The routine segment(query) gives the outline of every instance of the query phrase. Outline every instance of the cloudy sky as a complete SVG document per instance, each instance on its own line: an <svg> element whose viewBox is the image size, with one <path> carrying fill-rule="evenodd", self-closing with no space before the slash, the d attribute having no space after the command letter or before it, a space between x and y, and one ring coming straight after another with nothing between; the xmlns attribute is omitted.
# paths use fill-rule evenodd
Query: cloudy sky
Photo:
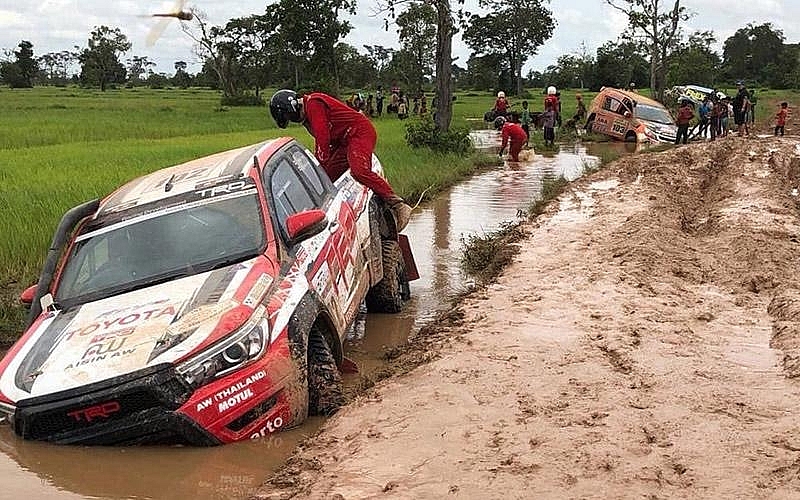
<svg viewBox="0 0 800 500"><path fill-rule="evenodd" d="M177 0L0 0L0 49L13 49L22 39L32 41L35 55L86 46L90 31L96 26L119 27L132 43L132 50L124 57L145 56L157 63L156 71L172 74L174 61L188 61L190 73L200 69L192 50L192 42L182 33L176 20L172 20L154 46L146 47L147 36L157 21L142 15L156 12L171 11ZM525 69L543 70L562 54L579 52L582 45L591 53L608 40L615 40L626 26L626 20L622 14L608 6L604 0L551 0L549 5L558 23L553 36L526 65ZM748 0L742 3L730 0L683 0L683 4L695 15L688 23L686 31L713 30L719 40L718 49L721 53L721 42L749 22L757 24L769 22L784 32L787 43L800 43L800 3L796 0ZM394 30L384 31L382 17L374 13L377 0L359 0L359 14L349 19L354 28L345 41L363 50L362 44L398 46ZM194 6L207 13L210 24L223 25L228 19L263 12L268 2L261 0L186 0L187 7ZM464 67L469 56L469 49L457 38L454 42L454 56L458 57L457 64Z"/></svg>

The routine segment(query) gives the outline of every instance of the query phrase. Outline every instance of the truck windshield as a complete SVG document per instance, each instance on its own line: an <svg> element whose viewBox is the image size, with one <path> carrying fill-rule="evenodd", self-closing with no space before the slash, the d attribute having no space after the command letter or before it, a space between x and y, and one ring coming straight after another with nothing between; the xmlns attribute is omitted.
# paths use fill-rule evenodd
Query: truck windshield
<svg viewBox="0 0 800 500"><path fill-rule="evenodd" d="M81 303L102 298L164 281L194 274L252 257L262 252L266 240L255 188L242 192L189 203L150 213L100 228L94 225L88 233L78 235L64 267L55 298L58 303Z"/></svg>
<svg viewBox="0 0 800 500"><path fill-rule="evenodd" d="M666 109L639 103L635 109L635 116L643 120L665 124L676 124L673 118Z"/></svg>

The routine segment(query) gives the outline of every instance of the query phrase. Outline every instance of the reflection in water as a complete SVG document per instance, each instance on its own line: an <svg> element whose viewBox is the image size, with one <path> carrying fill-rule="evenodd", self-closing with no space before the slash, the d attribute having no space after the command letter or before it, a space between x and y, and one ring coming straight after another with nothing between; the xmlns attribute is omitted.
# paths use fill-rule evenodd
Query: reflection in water
<svg viewBox="0 0 800 500"><path fill-rule="evenodd" d="M387 348L405 343L409 335L449 305L449 297L466 289L468 278L461 272L460 263L463 246L461 242L471 235L489 233L499 229L503 222L517 220L518 211L526 208L539 195L544 177L562 176L571 181L580 176L586 166L594 165L600 160L595 156L589 155L583 145L576 144L563 147L561 151L547 156L532 154L526 162L506 162L502 167L476 176L458 185L415 212L405 231L409 236L421 278L412 283L412 300L400 315L367 315L365 339L351 341L348 346L348 356L358 362L362 376L381 365L381 355ZM499 134L492 130L472 131L473 142L486 148L499 147Z"/></svg>
<svg viewBox="0 0 800 500"><path fill-rule="evenodd" d="M0 460L0 472L3 482L0 498L98 498L213 499L244 498L252 494L263 481L268 470L275 470L294 449L298 441L316 432L323 420L319 418L311 418L303 427L270 436L261 440L208 448L174 447L94 447L60 446L39 442L21 441L8 426L0 427L0 451L14 461Z"/></svg>
<svg viewBox="0 0 800 500"><path fill-rule="evenodd" d="M136 448L93 448L60 446L19 440L7 426L0 426L0 474L3 478L1 498L122 498L235 499L250 496L261 482L282 464L304 437L314 434L322 423L322 419L311 419L303 426L258 441L207 448L140 447ZM402 313L396 315L368 314L364 334L356 329L354 339L349 342L347 355L358 362L361 374L368 374L381 366L381 356L387 347L405 344L410 334L448 305L449 296L466 288L466 278L460 271L461 241L470 235L489 233L499 228L503 222L515 220L519 209L525 209L540 191L543 177L561 175L570 180L578 178L585 165L597 161L579 143L547 156L533 154L527 162L511 163L463 182L416 211L406 230L414 251L421 278L412 283L412 299ZM474 131L475 143L490 148L499 146L499 134L492 130ZM353 376L346 376L345 381L358 380Z"/></svg>

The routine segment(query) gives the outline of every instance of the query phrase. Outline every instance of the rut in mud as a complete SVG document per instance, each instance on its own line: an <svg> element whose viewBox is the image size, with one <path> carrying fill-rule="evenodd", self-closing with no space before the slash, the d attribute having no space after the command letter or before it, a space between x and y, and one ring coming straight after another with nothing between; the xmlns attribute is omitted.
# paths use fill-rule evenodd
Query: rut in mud
<svg viewBox="0 0 800 500"><path fill-rule="evenodd" d="M305 443L282 471L263 486L259 498L533 498L631 498L800 498L800 425L795 414L800 406L800 223L797 192L800 173L800 148L796 139L729 139L625 158L574 184L533 224L519 254L497 282L465 299L449 324L438 323L420 343L398 358L430 360L409 373L381 382L326 423L318 437Z"/></svg>

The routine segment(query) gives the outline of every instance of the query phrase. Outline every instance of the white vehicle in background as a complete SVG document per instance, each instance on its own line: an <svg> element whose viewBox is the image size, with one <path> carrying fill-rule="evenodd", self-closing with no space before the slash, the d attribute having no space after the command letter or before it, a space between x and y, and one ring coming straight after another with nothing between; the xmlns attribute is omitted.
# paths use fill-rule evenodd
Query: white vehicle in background
<svg viewBox="0 0 800 500"><path fill-rule="evenodd" d="M708 97L713 95L715 91L714 89L696 85L679 85L667 90L666 94L677 104L681 102L681 100L686 99L690 101L696 107L704 101Z"/></svg>

